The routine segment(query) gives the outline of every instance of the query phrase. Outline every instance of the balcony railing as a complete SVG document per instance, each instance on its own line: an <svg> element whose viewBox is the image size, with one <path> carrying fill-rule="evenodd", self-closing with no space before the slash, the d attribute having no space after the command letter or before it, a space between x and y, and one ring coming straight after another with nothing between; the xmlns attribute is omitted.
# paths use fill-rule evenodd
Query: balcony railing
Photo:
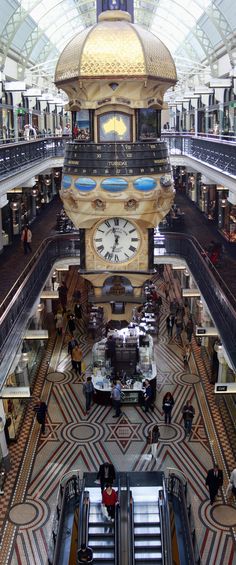
<svg viewBox="0 0 236 565"><path fill-rule="evenodd" d="M187 155L201 162L214 167L219 170L233 176L236 176L236 160L235 139L225 140L212 136L203 137L199 135L196 137L189 134L163 133L161 140L166 142L170 156ZM72 140L67 137L55 137L52 136L26 142L17 142L0 145L0 179L6 178L36 163L39 163L48 158L64 156L64 151L65 143Z"/></svg>
<svg viewBox="0 0 236 565"><path fill-rule="evenodd" d="M48 138L43 138L27 142L13 143L8 143L0 146L0 179L8 178L10 176L38 162L43 162L46 158L59 157L64 157L64 147L67 140L66 138L58 137L50 137Z"/></svg>
<svg viewBox="0 0 236 565"><path fill-rule="evenodd" d="M162 138L167 144L170 156L173 155L187 155L194 158L203 163L212 166L221 171L231 175L236 176L236 150L235 141L227 141L212 136L210 137L195 137L186 134L182 135L182 134L171 133L169 134L163 134Z"/></svg>

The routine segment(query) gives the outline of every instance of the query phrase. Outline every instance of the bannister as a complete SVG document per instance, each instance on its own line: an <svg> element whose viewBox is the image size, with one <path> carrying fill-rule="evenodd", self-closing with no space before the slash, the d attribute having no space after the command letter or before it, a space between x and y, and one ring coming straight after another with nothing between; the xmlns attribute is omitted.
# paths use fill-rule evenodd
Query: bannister
<svg viewBox="0 0 236 565"><path fill-rule="evenodd" d="M120 478L119 476L118 483L118 498L119 502L117 505L116 503L115 512L115 525L114 532L115 540L114 538L115 544L115 557L114 561L115 565L120 565L120 561L121 543L120 519L120 502L121 489L120 482Z"/></svg>
<svg viewBox="0 0 236 565"><path fill-rule="evenodd" d="M165 480L163 477L163 489L159 493L158 505L159 507L161 528L162 550L162 561L163 565L172 565L173 561L172 556L172 548L171 539L170 520L168 498L166 490Z"/></svg>
<svg viewBox="0 0 236 565"><path fill-rule="evenodd" d="M199 565L201 562L200 555L196 541L194 538L195 530L191 523L190 517L188 512L187 503L187 481L183 474L176 469L167 468L166 471L168 475L166 478L166 486L169 500L174 504L174 512L177 512L180 519L180 524L179 539L177 531L177 538L181 556L181 562L184 565L192 565L195 563Z"/></svg>
<svg viewBox="0 0 236 565"><path fill-rule="evenodd" d="M235 176L236 174L236 166L235 137L224 137L203 134L193 135L188 133L168 132L163 132L160 141L164 141L168 148L170 155L187 155L229 174ZM71 138L67 136L62 137L54 136L48 136L29 141L17 141L0 144L0 180L9 177L24 168L30 167L34 163L39 162L51 157L64 157L64 152L65 144L71 141Z"/></svg>
<svg viewBox="0 0 236 565"><path fill-rule="evenodd" d="M66 507L69 501L73 498L77 499L77 497L80 497L79 502L81 512L83 499L82 495L83 489L83 480L79 478L80 472L77 470L71 470L69 478L67 473L61 478L56 511L54 519L52 531L52 538L49 551L50 555L48 561L50 563L54 565L59 564L59 557L61 549L61 545L64 522L64 515Z"/></svg>
<svg viewBox="0 0 236 565"><path fill-rule="evenodd" d="M8 143L0 146L0 179L4 179L21 170L31 166L34 163L39 162L51 157L63 157L65 144L69 140L61 137L51 137L28 141L23 141L19 143Z"/></svg>
<svg viewBox="0 0 236 565"><path fill-rule="evenodd" d="M222 171L234 176L236 175L236 161L235 138L229 140L222 139L218 137L195 136L187 134L166 133L162 135L162 140L166 142L170 155L187 155L201 162L214 167Z"/></svg>

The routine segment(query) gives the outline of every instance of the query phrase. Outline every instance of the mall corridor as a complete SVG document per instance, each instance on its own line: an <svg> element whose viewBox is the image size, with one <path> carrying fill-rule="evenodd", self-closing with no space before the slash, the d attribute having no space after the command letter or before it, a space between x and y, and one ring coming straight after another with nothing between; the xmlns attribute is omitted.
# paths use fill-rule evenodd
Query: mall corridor
<svg viewBox="0 0 236 565"><path fill-rule="evenodd" d="M87 297L85 284L74 267L69 270L66 280L69 290L69 308L74 309L74 288L80 288L82 294L83 316L77 326L76 335L82 348L86 372L81 378L72 371L70 358L67 351L69 336L64 315L65 332L59 337L53 328L37 377L32 397L27 403L24 417L16 443L10 445L11 469L7 477L1 501L0 527L1 531L0 562L6 565L27 564L46 565L52 549L52 527L55 515L60 477L70 470L97 471L102 462L111 460L117 471L146 471L176 469L184 475L188 483L188 495L191 506L199 551L202 565L235 565L236 508L235 501L226 499L226 491L230 474L235 465L236 447L236 435L233 424L226 411L223 400L215 399L214 386L210 383L211 367L193 335L188 369L183 365L183 345L187 339L184 331L180 343L173 332L173 339L167 339L166 320L172 299L182 300L179 280L174 277L170 266L165 266L164 281L170 282L170 297L166 298L163 289L163 278L154 274L153 281L162 300L159 335L154 338L155 360L157 367L157 393L154 412L144 413L139 405L122 407L122 417L114 421L112 408L93 404L90 412L86 413L82 389L84 378L91 373L91 352L93 341L87 333L86 301ZM224 484L215 504L211 507L205 482L207 471L213 466L213 462L217 462L224 475ZM6 257L2 265L3 279L18 276L13 266L24 267L26 259L18 243L14 256ZM39 395L47 403L48 409L45 435L41 435L33 408ZM188 399L196 409L191 436L186 439L183 426L182 409ZM164 393L171 391L175 401L171 425L165 425L162 404ZM147 442L148 433L154 422L159 424L160 436L156 460L151 457L150 446ZM61 206L56 200L47 211L47 229L49 234L55 230L55 213ZM46 235L44 217L33 228L35 248ZM201 227L201 244L205 246L218 235L204 223L204 235ZM199 223L199 212L193 208L191 212L191 222ZM188 203L181 199L181 207L188 213ZM227 260L234 261L230 255ZM23 260L19 261L20 252Z"/></svg>

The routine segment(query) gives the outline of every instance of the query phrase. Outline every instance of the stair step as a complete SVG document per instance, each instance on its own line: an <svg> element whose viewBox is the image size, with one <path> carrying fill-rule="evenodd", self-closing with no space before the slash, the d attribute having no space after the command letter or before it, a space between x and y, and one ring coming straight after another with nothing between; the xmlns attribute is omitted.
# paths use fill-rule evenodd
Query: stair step
<svg viewBox="0 0 236 565"><path fill-rule="evenodd" d="M143 540L141 539L136 539L136 535L135 538L135 548L139 549L139 547L142 548L146 547L149 551L149 548L157 548L157 547L161 548L161 539L148 539L144 537L143 536Z"/></svg>
<svg viewBox="0 0 236 565"><path fill-rule="evenodd" d="M140 553L136 553L136 550L135 553L135 561L140 562L140 560L146 561L146 563L149 563L153 561L154 560L162 559L162 553L157 551L149 552L150 551Z"/></svg>
<svg viewBox="0 0 236 565"><path fill-rule="evenodd" d="M152 559L148 557L146 558L148 559L136 559L136 563L138 563L138 565L162 565L163 561L162 562L162 557L161 557L157 559ZM95 562L94 565L96 565Z"/></svg>
<svg viewBox="0 0 236 565"><path fill-rule="evenodd" d="M160 525L155 522L146 523L140 522L135 522L134 525L134 529L135 533L136 531L140 533L144 531L147 531L148 533L153 532L157 533L156 532L158 527L160 531Z"/></svg>
<svg viewBox="0 0 236 565"><path fill-rule="evenodd" d="M109 549L114 548L114 541L112 538L108 539L100 538L99 537L95 539L89 536L89 543L88 545L92 547Z"/></svg>
<svg viewBox="0 0 236 565"><path fill-rule="evenodd" d="M135 522L140 523L140 522L147 523L159 523L160 521L159 514L155 513L143 514L138 513L134 513L134 524Z"/></svg>
<svg viewBox="0 0 236 565"><path fill-rule="evenodd" d="M104 551L99 552L96 550L94 550L93 553L93 559L94 561L98 559L103 559L105 563L108 560L112 561L113 564L114 562L114 552L112 552L110 551L105 553Z"/></svg>
<svg viewBox="0 0 236 565"><path fill-rule="evenodd" d="M157 535L159 536L161 532L160 527L156 525L148 526L150 527L145 527L145 525L139 525L141 524L134 526L134 535L140 537L146 535L149 537L151 536L153 537Z"/></svg>
<svg viewBox="0 0 236 565"><path fill-rule="evenodd" d="M97 531L91 531L91 529L89 529L89 538L94 539L100 538L106 536L106 538L114 538L114 531L111 531L107 532L103 530L105 529L97 528Z"/></svg>

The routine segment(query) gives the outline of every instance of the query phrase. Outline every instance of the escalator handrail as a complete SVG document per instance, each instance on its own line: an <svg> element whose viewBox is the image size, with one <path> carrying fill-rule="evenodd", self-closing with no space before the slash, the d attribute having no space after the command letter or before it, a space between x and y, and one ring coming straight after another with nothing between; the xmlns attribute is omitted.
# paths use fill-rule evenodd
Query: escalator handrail
<svg viewBox="0 0 236 565"><path fill-rule="evenodd" d="M186 484L183 484L181 477L176 474L171 472L168 477L168 482L167 482L169 494L176 497L180 504L179 506L182 517L182 523L183 527L181 536L184 538L184 545L186 553L186 562L190 565L196 562L191 532L191 529L188 514L186 499Z"/></svg>
<svg viewBox="0 0 236 565"><path fill-rule="evenodd" d="M85 544L87 548L88 544L89 524L90 504L89 491L85 490L84 489L83 494L81 513L81 528L79 529L78 536L78 550L81 546L81 544Z"/></svg>
<svg viewBox="0 0 236 565"><path fill-rule="evenodd" d="M166 489L165 480L163 476L163 482L162 489L159 493L158 503L160 518L161 533L162 553L162 561L163 565L172 565L173 561L172 556L171 531L170 526L170 520L168 499Z"/></svg>
<svg viewBox="0 0 236 565"><path fill-rule="evenodd" d="M67 480L63 487L60 510L60 514L58 522L58 526L56 536L56 541L53 554L53 559L52 563L55 565L59 562L59 557L61 545L62 538L63 520L63 516L65 508L65 505L68 499L68 490L71 484L75 485L75 481L78 476L74 475ZM79 489L74 488L74 495L79 494L79 507L81 513L81 505L83 498L84 483L83 481L79 483Z"/></svg>
<svg viewBox="0 0 236 565"><path fill-rule="evenodd" d="M127 490L128 520L129 542L129 550L128 554L129 560L129 565L135 565L134 541L134 511L133 507L134 503L131 489L130 488L129 478L127 475Z"/></svg>
<svg viewBox="0 0 236 565"><path fill-rule="evenodd" d="M120 557L121 541L120 520L120 499L121 489L120 482L120 478L119 476L118 483L118 504L116 504L115 511L114 533L115 556L114 561L115 565L120 565Z"/></svg>

